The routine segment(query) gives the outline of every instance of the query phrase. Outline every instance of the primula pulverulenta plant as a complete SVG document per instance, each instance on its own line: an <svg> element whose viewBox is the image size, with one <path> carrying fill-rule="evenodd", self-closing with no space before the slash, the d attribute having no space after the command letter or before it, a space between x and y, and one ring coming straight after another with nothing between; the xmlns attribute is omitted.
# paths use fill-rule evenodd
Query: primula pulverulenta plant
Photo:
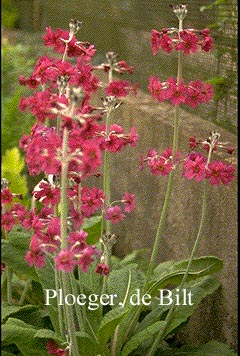
<svg viewBox="0 0 240 356"><path fill-rule="evenodd" d="M92 44L77 40L76 35L82 24L76 20L70 20L69 31L47 29L43 39L46 46L52 47L62 58L40 57L30 78L20 77L20 83L33 89L34 93L30 97L21 99L20 110L29 110L37 118L30 134L21 138L20 145L25 154L27 167L31 176L39 175L39 182L33 190L30 210L15 200L18 196L10 191L7 180L3 180L2 194L3 260L3 351L21 355L112 356L174 355L175 351L165 342L166 337L184 324L205 296L215 291L220 284L212 274L222 269L222 261L212 256L194 258L205 218L207 185L229 184L235 176L233 164L211 160L215 151L222 148L230 154L234 151L220 142L218 133L213 131L207 139L190 138L191 153L184 155L178 151L178 133L179 105L184 104L193 107L211 100L213 93L212 86L197 79L185 84L182 75L182 54L189 55L199 49L210 52L213 42L208 29L202 30L183 30L183 20L188 10L184 4L173 8L179 20L179 29L152 30L152 51L155 56L160 48L169 53L174 50L178 51L178 75L161 82L159 78L151 76L149 80L149 89L153 98L159 101L168 100L175 108L173 146L159 153L154 148L141 158L141 168L146 165L154 176L168 176L168 186L150 261L147 267L138 261L139 252L135 251L121 260L111 254L115 242L121 243L121 237L112 233L112 224L120 224L135 208L135 196L129 192L123 192L117 201L112 200L110 188L110 155L116 154L128 146L136 147L138 136L135 126L127 134L118 123L112 123L112 114L124 101L124 97L132 92L136 94L137 85L125 80L113 79L114 72L121 74L133 72L133 68L111 51L106 54L106 63L92 65L96 50ZM157 258L173 185L173 179L176 169L182 166L183 178L203 182L203 203L199 230L190 258L184 261L157 263ZM21 288L20 297L14 288L16 280ZM101 70L103 74L101 81L95 73ZM175 285L173 289L165 289L170 285Z"/></svg>

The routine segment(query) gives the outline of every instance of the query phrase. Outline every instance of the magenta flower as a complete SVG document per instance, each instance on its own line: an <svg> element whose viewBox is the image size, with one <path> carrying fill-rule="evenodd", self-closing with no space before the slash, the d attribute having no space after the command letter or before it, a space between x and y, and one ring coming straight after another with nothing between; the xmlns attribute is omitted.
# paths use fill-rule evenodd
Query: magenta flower
<svg viewBox="0 0 240 356"><path fill-rule="evenodd" d="M81 210L84 217L88 217L88 218L92 215L99 209L103 206L104 195L103 191L95 187L91 188L85 187L83 187L81 191Z"/></svg>
<svg viewBox="0 0 240 356"><path fill-rule="evenodd" d="M163 34L160 40L160 46L164 52L165 51L167 53L171 53L173 49L173 42L171 38L171 37L166 34Z"/></svg>
<svg viewBox="0 0 240 356"><path fill-rule="evenodd" d="M13 227L15 224L15 220L13 215L12 212L8 211L7 212L2 214L1 216L1 220L2 228L6 230L6 231L10 231Z"/></svg>
<svg viewBox="0 0 240 356"><path fill-rule="evenodd" d="M153 98L158 100L158 102L161 102L165 100L166 98L166 92L167 91L163 90L163 86L159 79L159 78L152 76L149 77L149 82L148 89L150 92Z"/></svg>
<svg viewBox="0 0 240 356"><path fill-rule="evenodd" d="M25 260L31 267L35 265L38 268L43 268L45 265L46 261L46 257L41 247L42 242L40 238L35 233L31 238L30 244L30 248L27 252L25 256Z"/></svg>
<svg viewBox="0 0 240 356"><path fill-rule="evenodd" d="M125 218L125 216L122 212L122 210L120 206L116 205L111 207L110 207L106 209L105 216L105 218L106 220L110 220L113 224L116 224L121 221Z"/></svg>
<svg viewBox="0 0 240 356"><path fill-rule="evenodd" d="M9 189L7 188L6 188L2 190L1 193L1 203L4 204L8 204L12 202L13 196Z"/></svg>
<svg viewBox="0 0 240 356"><path fill-rule="evenodd" d="M109 84L105 90L105 91L107 95L111 95L117 97L123 97L127 96L130 92L131 88L131 85L129 81L125 80L115 80Z"/></svg>
<svg viewBox="0 0 240 356"><path fill-rule="evenodd" d="M87 246L82 252L81 250L81 255L77 263L81 268L84 273L87 273L89 268L91 264L94 260L94 256L100 257L101 253L101 251L97 250L96 249L94 246Z"/></svg>
<svg viewBox="0 0 240 356"><path fill-rule="evenodd" d="M176 78L168 78L167 81L168 86L166 96L166 98L170 100L173 105L180 105L180 104L185 102L186 92L187 94L187 88L184 84L184 82L182 79L177 85L177 81Z"/></svg>
<svg viewBox="0 0 240 356"><path fill-rule="evenodd" d="M183 51L186 55L188 55L192 52L193 53L197 52L198 48L198 43L199 39L198 38L193 32L186 30L182 30L181 32L180 30L180 35L181 41L176 45L176 49L179 50Z"/></svg>
<svg viewBox="0 0 240 356"><path fill-rule="evenodd" d="M183 167L183 176L188 179L193 179L197 182L199 182L205 178L206 168L206 164L207 160L205 156L200 153L197 153L193 152L186 156L184 160Z"/></svg>
<svg viewBox="0 0 240 356"><path fill-rule="evenodd" d="M99 263L97 266L95 271L96 273L106 275L106 276L109 275L110 271L110 270L109 266L104 263Z"/></svg>
<svg viewBox="0 0 240 356"><path fill-rule="evenodd" d="M130 213L135 207L135 197L134 195L127 192L126 191L122 198L123 201L125 206L124 209L124 210L126 213Z"/></svg>
<svg viewBox="0 0 240 356"><path fill-rule="evenodd" d="M213 161L208 165L208 169L206 171L206 178L209 179L211 185L220 185L221 183L225 185L229 184L234 178L235 169L233 165L231 164L229 165L224 162L220 161Z"/></svg>
<svg viewBox="0 0 240 356"><path fill-rule="evenodd" d="M33 195L35 199L41 201L44 205L49 206L53 206L57 205L60 201L60 188L56 187L54 187L49 183L41 182L38 187L33 190Z"/></svg>
<svg viewBox="0 0 240 356"><path fill-rule="evenodd" d="M151 47L153 55L157 55L158 52L160 47L160 32L156 30L152 29L154 30L151 30Z"/></svg>
<svg viewBox="0 0 240 356"><path fill-rule="evenodd" d="M70 250L64 249L60 251L58 255L54 258L56 267L58 270L66 272L71 272L73 271L76 264L76 261L74 252Z"/></svg>

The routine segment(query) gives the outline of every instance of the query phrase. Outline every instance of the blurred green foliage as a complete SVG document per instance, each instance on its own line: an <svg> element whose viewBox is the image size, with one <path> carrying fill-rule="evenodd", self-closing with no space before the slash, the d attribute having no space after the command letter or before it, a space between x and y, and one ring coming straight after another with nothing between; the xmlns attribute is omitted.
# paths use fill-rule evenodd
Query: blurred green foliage
<svg viewBox="0 0 240 356"><path fill-rule="evenodd" d="M23 197L22 203L23 203L27 204L28 200L27 199L27 195L28 191L27 186L26 176L22 174L25 165L24 160L21 156L20 154L20 150L16 147L15 147L10 150L7 150L2 158L2 177L6 178L10 183L9 187L12 193L21 194Z"/></svg>
<svg viewBox="0 0 240 356"><path fill-rule="evenodd" d="M14 5L14 2L10 0L3 0L1 1L2 19L2 27L5 28L10 29L19 27L18 26L19 14L17 9Z"/></svg>
<svg viewBox="0 0 240 356"><path fill-rule="evenodd" d="M30 129L34 122L34 120L31 114L20 112L18 107L21 96L29 96L29 90L19 85L18 78L21 73L27 76L31 74L32 68L34 61L33 57L29 55L29 49L26 47L19 44L15 45L11 45L7 42L2 44L2 72L1 70L2 78L2 118L1 122L2 136L1 148L3 153L8 149L18 146L18 143L23 134L30 134Z"/></svg>

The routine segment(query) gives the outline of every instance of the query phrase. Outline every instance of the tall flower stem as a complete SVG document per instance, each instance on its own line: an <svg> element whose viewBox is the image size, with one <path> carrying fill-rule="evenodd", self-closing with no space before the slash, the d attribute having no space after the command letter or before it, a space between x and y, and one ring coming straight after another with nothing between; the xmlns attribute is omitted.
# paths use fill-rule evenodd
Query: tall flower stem
<svg viewBox="0 0 240 356"><path fill-rule="evenodd" d="M67 246L67 237L68 233L67 229L68 209L67 187L68 177L67 178L68 172L68 138L69 134L67 128L64 128L63 134L62 155L62 160L61 183L61 202L60 200L61 212L60 224L61 228L61 248L66 250ZM76 337L74 319L73 314L72 307L68 305L64 305L65 312L66 318L66 326L69 333L70 349L70 356L78 355L78 349ZM64 297L71 292L71 288L70 279L67 273L63 272L61 274L61 279L63 290Z"/></svg>
<svg viewBox="0 0 240 356"><path fill-rule="evenodd" d="M181 283L179 287L178 288L180 294L187 280L189 272L190 269L197 249L199 244L203 229L206 215L207 207L207 180L204 181L203 192L202 204L201 213L201 218L197 235L191 254L189 258L187 267ZM164 339L166 330L170 322L176 308L176 305L173 303L171 306L166 318L164 327L161 329L154 342L147 356L153 356L155 353L157 349L160 342Z"/></svg>
<svg viewBox="0 0 240 356"><path fill-rule="evenodd" d="M150 260L149 269L150 274L156 263L159 251L159 247L161 242L164 228L169 207L170 200L173 187L173 183L175 172L174 168L170 173L168 179L167 187L163 206L157 230L153 248ZM176 105L174 113L174 122L173 145L173 162L175 162L178 147L179 125L179 107ZM179 82L182 69L181 70L182 65L181 58L181 54L179 51L178 56L178 74L177 81Z"/></svg>

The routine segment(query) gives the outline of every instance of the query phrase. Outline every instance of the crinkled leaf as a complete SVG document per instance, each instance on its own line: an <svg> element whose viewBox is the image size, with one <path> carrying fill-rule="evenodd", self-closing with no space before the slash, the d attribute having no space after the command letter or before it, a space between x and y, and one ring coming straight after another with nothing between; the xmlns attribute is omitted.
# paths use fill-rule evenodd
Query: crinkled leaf
<svg viewBox="0 0 240 356"><path fill-rule="evenodd" d="M2 240L2 261L11 267L15 273L20 274L24 277L33 279L37 281L39 281L39 280L34 268L30 267L25 261L24 259L27 251L27 249L22 248L19 246L13 245L11 241L7 240ZM21 242L18 244L21 245Z"/></svg>
<svg viewBox="0 0 240 356"><path fill-rule="evenodd" d="M189 282L185 288L187 294L190 290L192 293L192 301L193 305L183 305L184 300L183 299L183 295L184 294L180 293L180 305L176 307L176 309L172 317L170 322L167 327L165 333L165 337L172 332L183 323L190 317L199 304L206 296L211 294L220 287L220 283L215 277L211 276L206 276L194 281Z"/></svg>
<svg viewBox="0 0 240 356"><path fill-rule="evenodd" d="M115 302L115 306L121 305L122 302L126 306L131 306L130 298L137 290L142 288L145 282L145 274L135 269L130 269L126 267L119 270L113 270L109 276L107 282L107 286L109 294L116 294Z"/></svg>
<svg viewBox="0 0 240 356"><path fill-rule="evenodd" d="M52 330L48 329L39 329L34 336L34 338L47 339L52 339L56 341L58 343L63 343L64 341L57 333Z"/></svg>
<svg viewBox="0 0 240 356"><path fill-rule="evenodd" d="M217 341L213 340L205 344L198 346L184 346L179 349L175 350L166 350L162 352L159 353L159 356L212 356L237 356L237 353L233 350L227 345Z"/></svg>
<svg viewBox="0 0 240 356"><path fill-rule="evenodd" d="M12 315L16 316L17 313L23 314L27 312L29 313L30 312L35 311L39 309L39 307L34 305L28 305L30 304L23 306L11 305L5 302L2 302L1 310L2 314L2 319L4 322L6 318Z"/></svg>
<svg viewBox="0 0 240 356"><path fill-rule="evenodd" d="M46 259L46 263L44 267L40 269L35 268L37 274L45 294L46 294L46 289L52 290L56 291L57 290L55 282L55 278L54 265L53 259L49 257L49 258ZM53 325L55 330L59 332L58 311L58 304L57 298L51 298L49 304L50 302L50 305L46 305L46 309Z"/></svg>
<svg viewBox="0 0 240 356"><path fill-rule="evenodd" d="M81 356L95 356L97 353L98 348L98 344L96 340L88 334L87 333L78 331L79 332L76 332L77 341L78 345L80 351L81 349Z"/></svg>
<svg viewBox="0 0 240 356"><path fill-rule="evenodd" d="M170 265L171 266L166 265L166 269L163 269L161 264L155 268L152 280L149 285L149 291L153 294L160 289L165 287L166 285L173 284L177 285L180 284L188 264L188 260L181 260L183 261L176 262ZM193 280L200 277L218 272L223 268L223 262L219 258L212 256L202 256L204 257L195 258L192 262L188 275L187 281Z"/></svg>
<svg viewBox="0 0 240 356"><path fill-rule="evenodd" d="M6 323L7 324L2 325L2 337L3 345L15 344L18 348L23 356L48 356L48 353L45 347L46 340L37 339L39 340L34 339L34 335L36 334L36 328L29 324L27 324L20 320L13 318L9 318Z"/></svg>
<svg viewBox="0 0 240 356"><path fill-rule="evenodd" d="M112 336L116 328L128 312L129 310L126 308L119 308L119 307L110 311L106 314L105 315L102 320L100 326L98 333L98 338L101 349L102 350L103 350L110 337Z"/></svg>
<svg viewBox="0 0 240 356"><path fill-rule="evenodd" d="M163 321L159 321L151 325L140 332L132 336L130 339L125 345L121 353L121 356L127 356L140 345L145 341L156 334L165 326L165 322Z"/></svg>
<svg viewBox="0 0 240 356"><path fill-rule="evenodd" d="M113 264L113 269L119 269L125 267L129 267L129 265L135 264L143 269L144 266L142 265L145 264L146 266L147 262L146 255L148 251L148 249L137 249L139 250L135 250L131 253L127 255L122 259L117 261Z"/></svg>

